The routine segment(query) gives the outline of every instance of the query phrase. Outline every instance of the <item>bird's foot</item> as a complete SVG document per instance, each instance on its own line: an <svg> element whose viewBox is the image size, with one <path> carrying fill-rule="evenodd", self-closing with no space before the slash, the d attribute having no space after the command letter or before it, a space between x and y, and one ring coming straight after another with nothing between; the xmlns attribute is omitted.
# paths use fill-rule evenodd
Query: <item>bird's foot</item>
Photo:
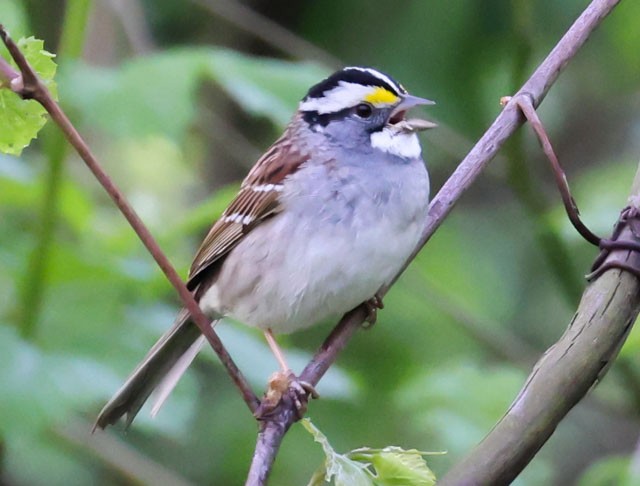
<svg viewBox="0 0 640 486"><path fill-rule="evenodd" d="M307 405L310 398L318 399L319 395L312 384L299 379L291 370L274 372L268 380L268 387L264 397L255 413L257 420L264 420L277 414L281 406L288 410L292 403L298 420L304 417L307 409Z"/></svg>
<svg viewBox="0 0 640 486"><path fill-rule="evenodd" d="M367 301L363 303L367 316L363 325L364 328L369 328L373 326L376 322L377 318L377 310L385 308L381 297L376 293L372 298Z"/></svg>

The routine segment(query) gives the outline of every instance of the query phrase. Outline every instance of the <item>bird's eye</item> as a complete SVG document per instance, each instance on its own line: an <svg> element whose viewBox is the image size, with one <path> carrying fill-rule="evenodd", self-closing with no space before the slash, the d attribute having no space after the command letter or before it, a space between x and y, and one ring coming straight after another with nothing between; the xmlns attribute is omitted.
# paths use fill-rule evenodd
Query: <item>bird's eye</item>
<svg viewBox="0 0 640 486"><path fill-rule="evenodd" d="M357 105L355 109L355 114L361 118L369 118L372 114L373 111L371 105L370 105L366 103L362 103L358 105Z"/></svg>

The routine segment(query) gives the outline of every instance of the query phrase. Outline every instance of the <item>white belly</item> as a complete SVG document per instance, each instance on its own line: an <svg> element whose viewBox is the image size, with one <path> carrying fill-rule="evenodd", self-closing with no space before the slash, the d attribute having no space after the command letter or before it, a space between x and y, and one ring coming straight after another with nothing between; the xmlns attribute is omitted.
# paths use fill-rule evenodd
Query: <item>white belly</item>
<svg viewBox="0 0 640 486"><path fill-rule="evenodd" d="M415 174L405 183L400 184L397 172L390 175L396 181L382 179L372 187L363 188L357 181L336 181L340 193L292 185L291 193L284 195L285 211L262 224L249 233L227 257L216 282L201 298L200 304L204 311L213 311L227 315L247 324L279 333L287 333L310 326L331 316L339 316L372 297L383 284L388 283L401 267L417 243L425 219L428 200L428 180L423 166L399 168ZM325 174L317 173L321 179Z"/></svg>

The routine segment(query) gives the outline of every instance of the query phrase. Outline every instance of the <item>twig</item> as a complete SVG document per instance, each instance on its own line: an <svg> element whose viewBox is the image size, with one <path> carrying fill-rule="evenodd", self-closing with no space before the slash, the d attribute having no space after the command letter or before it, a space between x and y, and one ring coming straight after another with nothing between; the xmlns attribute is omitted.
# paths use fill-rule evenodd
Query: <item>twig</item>
<svg viewBox="0 0 640 486"><path fill-rule="evenodd" d="M601 238L590 231L581 220L579 216L579 211L570 191L566 175L561 167L553 149L550 141L533 105L530 97L525 93L521 93L512 99L503 99L503 102L514 101L522 111L530 125L536 134L540 142L544 152L551 164L555 180L568 216L571 222L580 235L589 242L597 246L600 244Z"/></svg>
<svg viewBox="0 0 640 486"><path fill-rule="evenodd" d="M500 148L522 123L522 115L516 104L511 101L504 109L446 182L431 202L428 217L420 242L405 266L392 283L396 280L425 244L444 220L460 197L470 186L496 154ZM534 107L540 103L565 66L575 55L595 29L620 1L618 0L594 0L584 11L519 91L517 95L525 92L530 96ZM335 360L340 351L364 321L366 314L361 307L345 315L301 374L300 378L312 384L316 384ZM254 455L262 461L253 460L247 485L255 486L265 484L281 440L278 434L284 434L291 424L287 422L281 424L274 420L265 423L261 436L270 437L269 441L259 440ZM380 293L382 297L391 286L381 289Z"/></svg>
<svg viewBox="0 0 640 486"><path fill-rule="evenodd" d="M211 326L211 322L202 312L191 294L149 231L129 203L104 171L90 149L61 108L53 99L45 85L41 82L17 46L9 36L2 25L0 25L0 36L7 47L12 57L20 69L21 75L12 79L11 84L13 91L24 98L34 99L42 105L62 131L69 142L75 149L118 207L145 246L176 290L195 323L209 342L241 393L244 400L251 411L255 411L259 402L246 380Z"/></svg>

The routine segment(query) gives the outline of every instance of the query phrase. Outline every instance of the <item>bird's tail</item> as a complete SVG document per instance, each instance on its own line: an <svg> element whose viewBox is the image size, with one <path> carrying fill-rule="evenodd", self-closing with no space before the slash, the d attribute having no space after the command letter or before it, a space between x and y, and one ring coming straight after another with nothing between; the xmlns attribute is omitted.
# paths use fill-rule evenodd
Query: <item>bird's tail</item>
<svg viewBox="0 0 640 486"><path fill-rule="evenodd" d="M94 428L104 428L115 423L124 415L128 427L152 392L157 391L156 400L152 410L152 414L156 413L189 365L193 360L202 346L204 339L196 325L190 321L188 312L183 309L172 326L158 341L151 349L141 363L137 366L123 385L102 409L96 421Z"/></svg>

